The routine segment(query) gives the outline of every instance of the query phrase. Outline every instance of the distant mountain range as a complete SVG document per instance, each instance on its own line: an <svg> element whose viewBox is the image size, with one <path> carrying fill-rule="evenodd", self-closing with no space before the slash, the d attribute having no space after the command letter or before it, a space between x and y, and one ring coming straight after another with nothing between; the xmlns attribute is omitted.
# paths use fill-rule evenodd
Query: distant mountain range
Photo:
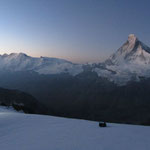
<svg viewBox="0 0 150 150"><path fill-rule="evenodd" d="M23 53L10 53L12 54L7 55L9 54L0 55L0 70L11 71L34 71L39 73L40 74L55 74L64 73L68 73L72 75L75 75L81 72L82 71L82 67L81 65L73 64L73 63L63 59L54 58L42 57L39 58L31 57Z"/></svg>
<svg viewBox="0 0 150 150"><path fill-rule="evenodd" d="M77 118L82 118L92 120L127 123L150 125L150 95L149 97L150 89L150 48L141 42L135 35L131 34L126 42L111 56L105 61L101 63L85 64L76 64L62 59L45 57L35 58L22 53L17 54L13 53L9 55L5 54L0 56L0 87L20 90L30 94L36 98L38 107L32 107L35 113L35 109L44 114ZM17 99L19 104L22 103L22 100ZM24 104L26 101L24 98L23 100ZM28 106L27 102L26 106Z"/></svg>
<svg viewBox="0 0 150 150"><path fill-rule="evenodd" d="M98 76L107 78L107 79L116 83L120 85L125 84L130 81L132 80L139 81L141 77L150 77L150 48L140 41L134 34L130 34L127 41L112 55L106 61L102 63L83 65L79 64L75 64L66 60L62 59L55 58L43 57L38 58L27 56L26 54L22 53L15 53L0 55L0 70L11 71L34 71L40 74L56 74L67 73L74 76L79 74L86 70L86 69L90 69L93 72L97 72Z"/></svg>

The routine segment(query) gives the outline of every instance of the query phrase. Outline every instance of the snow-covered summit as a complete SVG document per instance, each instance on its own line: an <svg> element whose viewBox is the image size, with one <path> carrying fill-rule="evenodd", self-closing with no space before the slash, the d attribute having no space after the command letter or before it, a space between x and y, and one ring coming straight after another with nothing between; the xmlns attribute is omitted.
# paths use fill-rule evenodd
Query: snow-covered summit
<svg viewBox="0 0 150 150"><path fill-rule="evenodd" d="M139 78L140 76L145 77L150 77L150 48L147 46L137 38L134 34L130 34L128 37L128 39L120 48L103 63L104 67L102 68L95 68L94 71L96 71L99 75L107 78L120 84L120 83L124 83L123 84L133 79L134 77L134 80L139 80Z"/></svg>
<svg viewBox="0 0 150 150"><path fill-rule="evenodd" d="M129 34L128 38L128 42L131 44L133 44L137 41L135 40L138 40L136 36L133 34Z"/></svg>
<svg viewBox="0 0 150 150"><path fill-rule="evenodd" d="M110 80L120 84L120 82L122 83L126 83L134 78L135 80L139 80L141 76L144 77L150 77L150 48L147 46L137 38L134 34L130 34L126 42L112 55L104 62L97 65L93 64L88 65L88 66L93 69L90 70L97 72L99 76L108 78ZM82 72L87 67L83 67L87 65L75 64L66 60L62 59L46 57L40 57L38 58L29 56L23 53L10 53L12 54L8 54L0 55L0 71L2 70L15 71L34 71L39 73L40 74L53 74L68 73L72 75L76 75Z"/></svg>
<svg viewBox="0 0 150 150"><path fill-rule="evenodd" d="M23 53L10 53L12 54L8 54L0 55L0 70L15 71L35 71L41 74L55 74L64 73L68 73L72 75L75 75L81 72L82 70L82 65L74 64L73 63L63 59L47 57L32 57L27 55Z"/></svg>
<svg viewBox="0 0 150 150"><path fill-rule="evenodd" d="M112 55L107 61L111 61L114 64L127 63L134 64L150 64L150 48L143 43L139 40L138 39L134 34L130 34L128 37L128 39L117 51L117 52Z"/></svg>

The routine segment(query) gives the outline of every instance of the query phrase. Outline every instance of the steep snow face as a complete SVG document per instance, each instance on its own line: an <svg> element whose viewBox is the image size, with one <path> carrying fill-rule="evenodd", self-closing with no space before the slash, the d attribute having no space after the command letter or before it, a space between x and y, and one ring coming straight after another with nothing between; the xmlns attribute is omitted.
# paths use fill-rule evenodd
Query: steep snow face
<svg viewBox="0 0 150 150"><path fill-rule="evenodd" d="M150 48L144 44L140 41L138 39L134 34L130 34L126 43L122 44L124 45L120 47L117 52L110 57L107 61L109 60L110 61L114 64L120 65L118 64L122 63L121 64L123 63L138 64L136 63L141 64L150 64Z"/></svg>
<svg viewBox="0 0 150 150"><path fill-rule="evenodd" d="M113 81L118 84L126 84L128 81L133 80L139 81L140 80L139 78L140 76L145 77L150 77L150 48L140 41L138 39L134 34L130 34L128 37L128 40L118 49L116 53L115 53L108 59L102 64L106 67L104 67L103 71L99 68L94 68L93 70L97 72L99 76L101 76L106 77L112 81ZM104 70L107 70L107 72L105 71Z"/></svg>
<svg viewBox="0 0 150 150"><path fill-rule="evenodd" d="M40 115L32 115L14 112L13 111L3 110L0 109L0 142L1 150L61 150L150 150L150 137L149 139L150 132L150 127L142 126L131 125L115 124L110 124L108 123L106 128L101 128L98 126L98 122L86 121L84 120L70 119L55 117Z"/></svg>
<svg viewBox="0 0 150 150"><path fill-rule="evenodd" d="M41 74L55 74L64 73L68 73L72 75L75 75L81 72L82 72L82 65L74 64L68 61L61 59L56 58L42 57L38 58L27 56L26 54L20 53L11 53L10 55L6 54L2 55L0 55L0 70L18 71L35 71Z"/></svg>
<svg viewBox="0 0 150 150"><path fill-rule="evenodd" d="M141 76L144 77L150 77L150 48L140 41L134 34L130 34L127 41L108 59L104 62L97 65L89 65L89 67L93 71L97 72L98 76L105 77L114 82L121 85L126 83L131 80L139 81ZM40 74L53 74L68 73L72 75L76 75L82 72L83 72L84 65L77 64L73 64L73 63L62 59L43 57L37 58L28 56L25 54L21 53L17 54L18 53L13 53L9 55L8 54L0 55L0 70L19 71L35 71L39 73Z"/></svg>

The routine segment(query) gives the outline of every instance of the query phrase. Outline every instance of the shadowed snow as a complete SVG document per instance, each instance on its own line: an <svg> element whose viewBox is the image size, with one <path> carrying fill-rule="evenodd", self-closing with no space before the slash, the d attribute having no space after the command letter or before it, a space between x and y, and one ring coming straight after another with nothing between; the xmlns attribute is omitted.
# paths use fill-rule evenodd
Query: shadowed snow
<svg viewBox="0 0 150 150"><path fill-rule="evenodd" d="M112 124L108 124L108 128L101 128L98 126L98 122L87 121L83 120L71 119L60 118L48 116L36 115L29 115L21 113L17 113L10 111L6 110L6 113L0 111L0 145L2 150L51 150L110 150L146 150L150 149L150 141L149 137L150 133L150 127L129 125Z"/></svg>

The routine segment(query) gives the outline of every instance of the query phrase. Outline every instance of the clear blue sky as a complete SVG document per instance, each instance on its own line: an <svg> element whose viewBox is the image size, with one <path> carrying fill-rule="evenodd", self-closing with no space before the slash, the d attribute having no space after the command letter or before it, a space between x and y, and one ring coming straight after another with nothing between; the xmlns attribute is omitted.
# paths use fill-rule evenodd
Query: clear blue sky
<svg viewBox="0 0 150 150"><path fill-rule="evenodd" d="M103 60L119 48L127 39L128 34L133 33L137 35L143 42L150 46L150 0L0 0L0 53L23 52L33 56L45 56L63 58L77 62L99 61Z"/></svg>

